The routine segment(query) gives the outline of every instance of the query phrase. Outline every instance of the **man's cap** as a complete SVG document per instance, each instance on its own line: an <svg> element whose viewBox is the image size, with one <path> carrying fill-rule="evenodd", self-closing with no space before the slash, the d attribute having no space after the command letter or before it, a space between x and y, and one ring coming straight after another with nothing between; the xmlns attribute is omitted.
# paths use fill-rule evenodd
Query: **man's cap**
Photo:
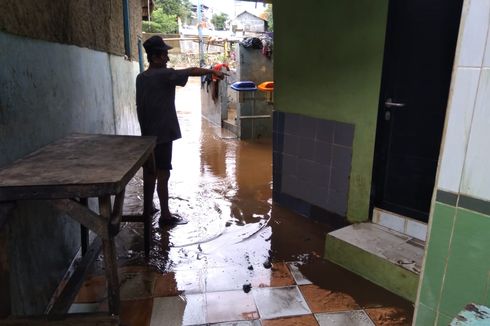
<svg viewBox="0 0 490 326"><path fill-rule="evenodd" d="M157 51L167 51L172 48L172 47L166 44L162 38L162 37L155 35L146 40L143 44L144 49L145 48L146 53L151 53Z"/></svg>

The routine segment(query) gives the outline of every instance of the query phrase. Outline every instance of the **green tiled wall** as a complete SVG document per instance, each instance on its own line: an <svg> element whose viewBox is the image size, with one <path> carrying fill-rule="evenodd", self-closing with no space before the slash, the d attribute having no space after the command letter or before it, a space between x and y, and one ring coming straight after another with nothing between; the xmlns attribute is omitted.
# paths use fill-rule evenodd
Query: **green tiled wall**
<svg viewBox="0 0 490 326"><path fill-rule="evenodd" d="M415 321L415 325L448 325L452 318L463 309L465 305L472 302L486 305L490 304L489 294L490 290L490 216L462 208L436 202L434 209L422 279Z"/></svg>

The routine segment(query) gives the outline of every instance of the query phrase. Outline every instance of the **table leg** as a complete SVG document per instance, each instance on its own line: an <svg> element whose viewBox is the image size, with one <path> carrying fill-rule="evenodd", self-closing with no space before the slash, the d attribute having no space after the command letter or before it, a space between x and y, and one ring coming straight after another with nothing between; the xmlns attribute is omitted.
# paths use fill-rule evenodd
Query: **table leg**
<svg viewBox="0 0 490 326"><path fill-rule="evenodd" d="M7 203L0 203L0 273L0 319L4 318L10 315L11 311L10 279L10 267L8 253L8 232L6 224L13 214L16 205L12 202Z"/></svg>
<svg viewBox="0 0 490 326"><path fill-rule="evenodd" d="M144 204L147 204L148 207L144 207L144 212L143 216L144 228L144 249L145 257L149 259L150 247L151 249L152 223L152 214L148 213L153 209L153 201L154 187L149 187L144 185L144 195L143 193L144 200ZM154 153L153 151L148 158L144 168L148 169L150 173L153 173L156 177L156 167ZM145 195L152 199L150 200L145 200Z"/></svg>
<svg viewBox="0 0 490 326"><path fill-rule="evenodd" d="M81 244L82 256L86 256L85 255L88 249L89 239L89 231L85 226L81 225L80 224L81 238ZM80 200L80 204L86 207L88 207L88 199L86 198L81 198Z"/></svg>
<svg viewBox="0 0 490 326"><path fill-rule="evenodd" d="M152 217L150 214L146 214L143 216L144 222L144 248L145 258L149 258L150 249L151 245L151 231L152 227L151 222Z"/></svg>
<svg viewBox="0 0 490 326"><path fill-rule="evenodd" d="M119 284L118 275L117 256L114 239L114 235L110 231L111 205L111 201L110 196L104 196L99 198L99 205L100 215L107 219L107 231L109 235L108 240L103 240L102 243L104 255L105 270L106 274L108 293L109 310L111 314L119 315L120 311L120 303Z"/></svg>

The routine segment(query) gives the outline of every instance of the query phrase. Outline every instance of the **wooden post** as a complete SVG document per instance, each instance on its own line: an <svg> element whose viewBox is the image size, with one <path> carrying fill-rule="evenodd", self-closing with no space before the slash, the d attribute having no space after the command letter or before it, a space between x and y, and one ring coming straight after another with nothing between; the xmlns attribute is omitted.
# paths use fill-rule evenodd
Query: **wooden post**
<svg viewBox="0 0 490 326"><path fill-rule="evenodd" d="M8 238L7 223L15 208L15 203L11 202L0 204L0 290L0 319L9 316L11 313L10 281L10 269L8 255Z"/></svg>
<svg viewBox="0 0 490 326"><path fill-rule="evenodd" d="M103 247L104 258L108 292L108 296L109 310L111 314L118 315L120 314L120 305L119 284L117 266L117 255L115 247L114 236L109 232L111 215L111 200L110 195L99 197L99 207L100 215L107 220L107 233L109 234L108 239L103 239L102 243Z"/></svg>
<svg viewBox="0 0 490 326"><path fill-rule="evenodd" d="M81 245L82 255L83 257L86 253L88 248L89 240L89 231L84 225L80 225L81 237ZM88 198L81 198L80 200L80 204L88 208Z"/></svg>

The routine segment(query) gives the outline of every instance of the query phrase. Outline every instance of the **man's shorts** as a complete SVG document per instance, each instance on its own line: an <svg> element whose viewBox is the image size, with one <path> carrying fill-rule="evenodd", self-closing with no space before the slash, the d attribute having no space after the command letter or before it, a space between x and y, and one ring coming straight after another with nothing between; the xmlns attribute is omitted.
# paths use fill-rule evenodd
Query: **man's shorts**
<svg viewBox="0 0 490 326"><path fill-rule="evenodd" d="M154 150L155 161L156 167L159 170L171 170L172 168L172 163L171 165L172 157L172 142L165 142L167 143L163 143L157 144Z"/></svg>

